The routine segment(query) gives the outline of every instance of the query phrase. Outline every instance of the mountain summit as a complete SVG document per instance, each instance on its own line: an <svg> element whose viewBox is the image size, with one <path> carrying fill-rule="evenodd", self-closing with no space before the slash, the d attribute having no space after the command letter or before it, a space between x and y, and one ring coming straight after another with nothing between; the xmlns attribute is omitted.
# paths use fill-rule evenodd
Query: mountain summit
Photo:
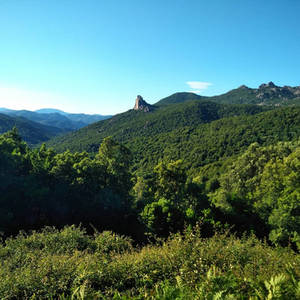
<svg viewBox="0 0 300 300"><path fill-rule="evenodd" d="M300 86L278 86L271 81L270 82L261 84L258 88L250 88L244 85L243 85L224 94L216 96L211 97L207 97L207 100L214 101L219 103L230 104L251 104L273 106L283 106L300 105Z"/></svg>
<svg viewBox="0 0 300 300"><path fill-rule="evenodd" d="M152 111L153 107L145 101L142 97L143 96L138 95L135 101L135 105L133 109L136 110L140 110L146 112Z"/></svg>

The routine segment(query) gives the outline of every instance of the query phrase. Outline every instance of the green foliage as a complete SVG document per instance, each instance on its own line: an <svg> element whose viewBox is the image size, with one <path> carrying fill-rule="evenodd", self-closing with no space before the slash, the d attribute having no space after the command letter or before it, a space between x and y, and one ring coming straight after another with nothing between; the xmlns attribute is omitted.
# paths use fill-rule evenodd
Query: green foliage
<svg viewBox="0 0 300 300"><path fill-rule="evenodd" d="M148 113L133 111L118 115L109 120L92 125L71 135L75 140L64 137L66 142L60 147L71 146L71 150L84 149L94 153L66 151L58 154L44 145L33 150L29 148L15 129L0 136L0 230L5 242L0 247L0 298L11 299L21 298L100 299L267 299L296 299L299 295L299 255L288 247L299 250L300 240L299 200L300 196L300 150L299 146L300 108L294 107L263 112L262 107L223 105L205 101L188 101L173 98L180 104L163 105ZM120 233L132 236L135 242L146 242L145 234L154 242L155 236L169 238L140 248L134 248L132 239L120 235ZM90 237L82 227L70 226L66 224L83 224L87 229L93 228L96 233ZM230 228L241 238L224 233L215 233L222 228ZM251 232L263 239L269 238L274 247L258 241ZM6 237L15 234L21 229L25 230L13 239ZM201 228L190 229L199 222Z"/></svg>
<svg viewBox="0 0 300 300"><path fill-rule="evenodd" d="M58 151L64 151L68 149L72 151L80 151L97 152L99 146L102 140L108 136L112 136L114 140L123 143L132 143L135 139L140 137L147 138L164 133L168 133L173 130L189 126L193 129L195 126L206 123L226 117L242 115L252 115L266 110L258 106L244 105L223 105L207 101L203 102L195 101L189 101L187 102L164 106L160 107L149 113L145 113L140 111L130 110L124 113L116 115L110 119L95 123L79 130L58 138L52 140L47 144L53 147Z"/></svg>
<svg viewBox="0 0 300 300"><path fill-rule="evenodd" d="M21 234L15 238L8 239L0 248L1 265L0 272L0 295L1 299L30 298L91 299L95 298L104 299L233 299L296 299L299 295L300 262L299 255L288 248L273 248L259 241L253 236L239 239L224 233L218 233L210 239L201 238L198 227L181 235L177 234L165 241L138 249L132 247L130 240L109 232L98 233L93 236L88 236L83 229L72 226L59 230L47 228L39 232L33 232L29 235Z"/></svg>
<svg viewBox="0 0 300 300"><path fill-rule="evenodd" d="M154 176L151 181L148 182L151 191L146 194L143 194L143 199L139 199L144 201L144 207L141 213L141 218L150 232L163 236L168 236L172 232L174 233L183 229L185 223L188 224L193 224L200 218L204 221L203 217L207 211L209 205L202 186L194 183L187 180L187 175L183 167L183 161L179 160L168 163L160 162L154 169Z"/></svg>
<svg viewBox="0 0 300 300"><path fill-rule="evenodd" d="M274 110L257 114L262 108L255 106L231 106L219 107L224 113L219 113L214 104L200 103L194 101L163 107L154 112L146 113L131 111L116 116L108 120L90 126L57 140L53 140L51 144L57 149L84 150L96 152L102 139L110 135L116 140L125 144L131 150L134 160L133 170L140 174L150 173L160 160L169 161L175 161L181 159L184 163L184 167L189 169L189 174L197 175L203 166L240 154L252 143L257 142L261 145L269 145L281 141L295 140L299 136L300 120L300 108L289 108ZM241 115L234 117L228 117L231 115ZM227 117L217 120L223 116Z"/></svg>
<svg viewBox="0 0 300 300"><path fill-rule="evenodd" d="M1 215L0 228L5 235L17 232L20 229L38 229L45 225L62 226L66 224L91 224L100 230L107 229L129 234L141 239L145 230L160 236L168 236L170 232L181 231L185 225L194 225L198 220L203 223L203 235L208 236L223 223L233 225L238 232L253 231L261 237L268 237L274 243L286 244L291 242L296 246L299 242L299 148L297 143L281 143L277 145L262 147L257 143L251 145L244 154L210 166L212 175L189 170L191 174L196 173L194 178L186 172L187 160L169 161L163 160L159 163L145 176L134 177L130 171L132 155L128 149L111 138L104 139L98 154L92 157L86 152L81 153L68 151L58 154L42 145L40 149L30 150L14 129L0 137L1 161ZM288 118L298 112L282 111ZM185 141L191 143L192 137Z"/></svg>
<svg viewBox="0 0 300 300"><path fill-rule="evenodd" d="M196 100L200 100L205 97L200 96L194 93L184 92L180 92L171 95L167 97L162 99L156 103L155 102L155 106L160 106L173 104L180 103L188 101Z"/></svg>
<svg viewBox="0 0 300 300"><path fill-rule="evenodd" d="M135 158L136 165L135 167L139 173L146 169L150 170L161 160L169 161L181 159L184 163L184 167L189 170L189 174L197 175L203 166L240 154L247 149L250 144L256 142L262 145L271 145L281 141L288 141L298 139L300 132L300 108L287 108L285 109L275 110L249 116L232 117L214 121L194 127L182 127L166 133L162 133L149 137L140 136L129 141L126 144L131 150Z"/></svg>
<svg viewBox="0 0 300 300"><path fill-rule="evenodd" d="M141 215L142 218L149 230L161 236L168 236L170 232L175 232L183 227L184 216L178 207L170 200L164 198L160 198L160 199L151 203L146 205Z"/></svg>
<svg viewBox="0 0 300 300"><path fill-rule="evenodd" d="M0 230L6 235L17 232L21 229L36 229L46 225L52 225L61 226L67 224L78 224L82 223L86 225L92 224L100 229L109 228L129 233L128 228L136 223L136 218L132 213L132 200L130 193L132 186L129 168L130 160L130 151L112 140L105 140L98 155L94 158L90 158L86 152L78 153L72 153L68 151L58 154L42 145L39 149L32 150L28 148L15 129L5 134L0 136L0 177L1 181L0 192L1 209ZM121 223L128 221L129 225L124 227Z"/></svg>
<svg viewBox="0 0 300 300"><path fill-rule="evenodd" d="M257 144L252 144L245 153L238 158L227 171L220 178L220 187L215 192L211 194L211 201L224 212L232 217L232 222L237 224L248 218L255 228L259 232L261 225L264 224L265 230L270 226L270 240L274 243L287 243L295 238L297 241L300 231L300 200L300 182L299 178L300 170L300 151L299 142L296 143L280 143L275 146L261 147ZM256 216L261 218L256 222L252 220ZM241 219L238 223L236 218Z"/></svg>
<svg viewBox="0 0 300 300"><path fill-rule="evenodd" d="M185 190L185 185L187 178L184 170L182 167L182 160L177 161L166 164L164 162L160 162L154 169L154 171L157 175L157 189L155 195L156 200L162 198L160 197L165 197L173 202L177 205L179 205L184 196Z"/></svg>

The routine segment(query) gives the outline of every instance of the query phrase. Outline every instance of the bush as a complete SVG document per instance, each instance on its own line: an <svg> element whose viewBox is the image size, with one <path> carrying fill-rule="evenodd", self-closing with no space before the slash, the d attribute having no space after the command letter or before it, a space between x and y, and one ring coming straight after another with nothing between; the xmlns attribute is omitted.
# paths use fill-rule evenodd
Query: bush
<svg viewBox="0 0 300 300"><path fill-rule="evenodd" d="M132 247L131 240L108 231L89 237L81 227L69 226L59 231L53 228L46 228L39 232L33 232L29 235L21 234L14 238L8 239L0 248L1 265L0 272L0 298L10 299L35 297L40 298L83 299L157 299L295 299L299 296L300 256L288 248L272 247L260 241L254 236L238 238L225 232L216 234L210 238L201 238L199 228L171 236L169 239L145 246L141 249Z"/></svg>

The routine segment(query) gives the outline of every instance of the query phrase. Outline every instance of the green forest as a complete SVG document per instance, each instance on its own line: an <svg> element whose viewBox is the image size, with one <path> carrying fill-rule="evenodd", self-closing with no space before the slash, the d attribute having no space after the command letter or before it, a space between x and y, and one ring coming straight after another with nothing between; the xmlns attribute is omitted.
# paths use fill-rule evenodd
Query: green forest
<svg viewBox="0 0 300 300"><path fill-rule="evenodd" d="M0 299L112 299L300 299L300 172L299 107L272 109L249 105L241 106L210 103L201 100L164 106L148 114L136 111L131 111L91 125L59 139L65 139L65 144L54 139L52 148L44 144L37 147L28 147L15 127L0 136L0 228L2 239L0 250ZM110 124L114 127L109 131L100 129Z"/></svg>
<svg viewBox="0 0 300 300"><path fill-rule="evenodd" d="M297 104L297 88L275 86L270 82L252 90L244 86L220 96L202 97L192 93L177 93L163 99L152 105L143 102L149 109L133 109L65 134L54 129L22 118L1 115L0 156L0 258L0 299L226 299L300 299L300 108ZM264 95L265 102L258 103L259 95Z"/></svg>

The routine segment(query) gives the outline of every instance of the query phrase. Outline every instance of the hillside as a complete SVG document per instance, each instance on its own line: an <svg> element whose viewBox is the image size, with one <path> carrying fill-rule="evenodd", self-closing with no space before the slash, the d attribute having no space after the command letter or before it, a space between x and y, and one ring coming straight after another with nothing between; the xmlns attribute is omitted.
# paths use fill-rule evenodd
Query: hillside
<svg viewBox="0 0 300 300"><path fill-rule="evenodd" d="M205 98L194 93L186 92L179 92L171 95L162 99L156 103L154 104L157 106L167 105L172 104L180 103L193 100L200 100L204 98Z"/></svg>
<svg viewBox="0 0 300 300"><path fill-rule="evenodd" d="M245 85L243 85L238 88L231 90L226 93L220 95L212 96L201 96L193 93L187 92L181 92L173 94L169 96L158 101L155 105L157 106L161 106L184 102L193 100L204 101L211 101L224 104L252 104L274 106L289 106L300 105L300 86L293 87L289 86L285 86L281 87L276 85L272 82L266 84L262 84L257 88L250 88Z"/></svg>
<svg viewBox="0 0 300 300"><path fill-rule="evenodd" d="M5 240L0 246L0 253L3 261L0 273L0 298L15 299L32 297L45 298L70 298L138 299L176 299L176 295L182 295L181 299L204 299L208 294L215 298L226 293L232 299L250 298L254 295L267 300L274 286L287 299L299 299L294 297L298 292L300 235L299 230L300 164L300 106L270 109L256 105L228 105L196 100L144 110L146 105L97 123L55 140L62 141L65 137L67 143L56 145L77 149L81 147L97 154L70 152L57 153L43 145L37 149L29 149L14 130L0 136L0 190L1 194L0 227ZM19 231L23 231L14 238L7 238ZM109 132L115 138L103 138Z"/></svg>
<svg viewBox="0 0 300 300"><path fill-rule="evenodd" d="M272 81L267 84L262 84L257 88L253 89L243 85L224 94L211 97L207 97L212 101L220 103L233 104L249 104L266 105L283 106L296 105L300 105L300 86L295 87L285 86L281 87L275 85Z"/></svg>
<svg viewBox="0 0 300 300"><path fill-rule="evenodd" d="M150 137L145 137L141 136L130 139L124 144L134 152L136 168L143 171L149 170L161 160L169 161L181 159L186 169L191 173L196 174L204 166L223 159L232 157L242 152L252 143L257 142L261 145L270 145L282 141L288 141L297 140L300 135L300 107L295 108L283 108L260 113L255 115L228 117L193 127L183 127L172 130L174 131L157 134Z"/></svg>
<svg viewBox="0 0 300 300"><path fill-rule="evenodd" d="M196 101L169 106L154 112L146 114L141 112L131 111L115 116L109 120L99 122L86 127L78 131L51 139L47 144L59 151L64 151L68 149L72 151L80 151L97 152L100 144L104 137L111 136L116 140L125 144L133 152L135 159L135 169L146 171L152 168L160 159L173 160L182 159L186 167L193 173L203 166L240 153L252 143L257 142L262 145L267 145L281 141L287 141L297 139L300 134L300 107L290 107L266 111L262 111L262 106L240 105L223 105L210 102L200 103Z"/></svg>
<svg viewBox="0 0 300 300"><path fill-rule="evenodd" d="M0 133L3 133L7 131L12 129L14 126L18 128L20 134L24 140L30 144L35 144L40 143L46 141L55 136L67 131L56 127L43 125L36 122L31 121L22 117L14 117L10 116L0 113Z"/></svg>
<svg viewBox="0 0 300 300"><path fill-rule="evenodd" d="M54 109L43 109L35 111L21 110L12 110L1 108L1 113L11 116L23 117L29 120L45 125L57 127L63 129L69 131L75 130L81 128L97 121L106 119L112 116L93 115L83 114L73 114Z"/></svg>
<svg viewBox="0 0 300 300"><path fill-rule="evenodd" d="M170 132L175 129L187 126L194 127L200 124L207 123L226 117L242 115L251 115L261 112L265 109L259 106L247 105L228 105L220 104L208 101L190 101L186 102L158 107L153 111L146 113L142 111L132 110L114 116L110 119L95 123L76 131L49 141L48 145L53 147L60 152L69 149L72 151L81 151L85 150L91 152L96 152L103 138L108 136L112 136L123 143L135 138L148 137L158 134Z"/></svg>

